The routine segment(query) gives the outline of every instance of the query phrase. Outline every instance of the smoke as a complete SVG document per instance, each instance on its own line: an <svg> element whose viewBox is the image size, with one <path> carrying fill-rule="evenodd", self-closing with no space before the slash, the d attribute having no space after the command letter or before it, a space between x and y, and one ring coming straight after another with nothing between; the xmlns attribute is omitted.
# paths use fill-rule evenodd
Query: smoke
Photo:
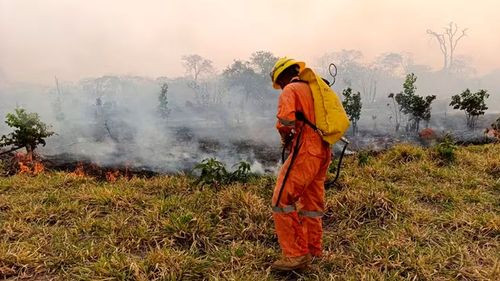
<svg viewBox="0 0 500 281"><path fill-rule="evenodd" d="M152 79L141 77L119 76L107 76L93 79L87 79L74 83L61 83L57 81L53 88L31 87L24 85L13 85L1 88L2 102L0 109L0 115L4 116L18 106L23 107L30 111L39 113L43 121L52 125L56 135L50 138L46 147L40 149L41 154L50 157L65 157L69 160L87 160L103 166L128 166L138 168L145 168L161 172L174 172L188 170L204 158L215 157L230 167L241 161L248 161L256 172L272 171L277 163L277 155L279 147L279 138L274 128L274 111L276 107L277 93L270 95L263 101L249 103L241 106L242 95L235 91L230 92L233 96L217 96L227 94L222 81L216 77L195 83L188 79L169 80L165 78ZM168 85L167 100L168 116L164 117L159 113L159 95L164 82ZM9 129L3 123L0 127L0 133L7 133Z"/></svg>
<svg viewBox="0 0 500 281"><path fill-rule="evenodd" d="M188 171L203 159L213 156L230 167L241 161L248 161L255 173L276 172L280 156L279 136L274 128L278 93L267 86L263 88L259 79L245 88L265 89L259 96L249 96L241 87L229 86L221 75L213 75L196 82L188 78L169 79L164 77L152 78L133 76L106 76L73 82L55 81L52 87L36 86L3 81L0 85L0 117L19 106L40 114L42 120L51 125L56 133L40 151L45 157L62 157L72 161L90 161L103 166L126 166L164 172ZM392 112L387 94L401 92L405 75L380 71L367 74L366 69L361 67L357 73L339 66L339 74L334 88L339 95L346 86L362 93L363 109L359 123L359 135L351 138L357 148L383 149L399 141L415 141L415 137L395 133ZM500 106L499 71L480 77L472 77L431 71L427 68L414 66L417 77L417 95L437 95L437 100L433 104L432 117L428 126L440 132L451 131L466 132L463 112L455 111L448 106L450 97L470 87L473 91L482 88L489 90L488 114L482 118L478 127L482 130L498 117ZM161 86L168 84L167 101L168 114L160 114L159 110ZM10 129L4 124L0 124L0 134L8 133ZM329 79L324 67L317 70Z"/></svg>

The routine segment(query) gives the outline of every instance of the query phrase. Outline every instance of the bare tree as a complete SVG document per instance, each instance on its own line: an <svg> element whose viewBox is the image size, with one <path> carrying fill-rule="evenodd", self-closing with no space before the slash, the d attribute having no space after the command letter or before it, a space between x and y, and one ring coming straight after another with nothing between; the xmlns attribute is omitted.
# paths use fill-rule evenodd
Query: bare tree
<svg viewBox="0 0 500 281"><path fill-rule="evenodd" d="M428 34L434 36L439 44L441 52L442 52L444 61L443 64L443 70L449 70L453 66L454 60L454 56L456 48L459 42L462 38L466 36L467 28L463 29L460 34L457 23L450 22L447 27L445 27L443 33L438 33L430 29L426 30Z"/></svg>
<svg viewBox="0 0 500 281"><path fill-rule="evenodd" d="M190 54L192 55L187 55L182 57L182 61L184 66L186 70L186 73L192 76L195 81L198 81L199 76L204 72L208 73L212 73L214 70L214 68L212 64L212 61L204 58L199 55L195 54Z"/></svg>

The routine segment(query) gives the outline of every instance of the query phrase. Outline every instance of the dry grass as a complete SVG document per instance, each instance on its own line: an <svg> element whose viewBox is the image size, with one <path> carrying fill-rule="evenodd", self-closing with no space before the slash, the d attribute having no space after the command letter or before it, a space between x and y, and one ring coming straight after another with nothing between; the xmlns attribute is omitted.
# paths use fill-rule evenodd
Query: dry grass
<svg viewBox="0 0 500 281"><path fill-rule="evenodd" d="M274 233L269 203L274 181L272 177L261 177L249 183L224 186L218 190L196 185L193 180L185 176L166 176L108 183L88 178L76 178L64 173L47 173L34 177L26 176L0 177L0 279L57 280L337 280L493 280L500 275L500 145L460 147L456 153L456 161L450 165L440 165L431 150L401 144L385 153L373 156L361 166L355 157L348 158L338 187L328 191L324 241L327 255L321 260L317 261L309 271L282 275L271 272L268 265L280 254Z"/></svg>

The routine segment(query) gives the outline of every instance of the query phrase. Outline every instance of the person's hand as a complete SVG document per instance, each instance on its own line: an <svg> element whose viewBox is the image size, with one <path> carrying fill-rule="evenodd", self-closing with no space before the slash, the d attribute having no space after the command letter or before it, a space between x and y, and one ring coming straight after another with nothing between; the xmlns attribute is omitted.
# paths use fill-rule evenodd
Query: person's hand
<svg viewBox="0 0 500 281"><path fill-rule="evenodd" d="M291 142L293 139L295 132L293 129L289 134L282 134L281 137L281 142L282 146L288 146Z"/></svg>

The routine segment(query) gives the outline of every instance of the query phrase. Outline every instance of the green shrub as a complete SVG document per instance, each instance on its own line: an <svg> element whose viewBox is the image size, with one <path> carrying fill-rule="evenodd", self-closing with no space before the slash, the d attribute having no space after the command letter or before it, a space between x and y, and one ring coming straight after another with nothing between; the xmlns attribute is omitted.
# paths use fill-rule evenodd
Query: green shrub
<svg viewBox="0 0 500 281"><path fill-rule="evenodd" d="M244 161L239 162L236 166L235 164L236 170L231 173L230 172L229 178L230 182L247 182L249 178L251 169L249 163Z"/></svg>
<svg viewBox="0 0 500 281"><path fill-rule="evenodd" d="M16 108L14 113L7 114L5 123L14 130L11 134L0 136L0 147L10 146L21 147L25 147L28 153L32 153L38 145L46 146L45 138L52 136L55 132L50 131L50 126L41 121L37 113L30 113L21 108Z"/></svg>
<svg viewBox="0 0 500 281"><path fill-rule="evenodd" d="M474 129L477 123L479 116L483 115L488 108L486 105L486 100L489 96L486 90L480 90L474 93L467 89L460 94L452 96L452 100L450 104L453 108L465 111L467 124L468 127Z"/></svg>
<svg viewBox="0 0 500 281"><path fill-rule="evenodd" d="M364 166L368 165L371 160L371 155L369 151L360 151L358 154L358 165L360 166Z"/></svg>
<svg viewBox="0 0 500 281"><path fill-rule="evenodd" d="M455 161L455 151L457 148L454 141L452 136L448 134L444 136L444 137L436 146L436 152L439 159L441 161L445 164L449 164Z"/></svg>
<svg viewBox="0 0 500 281"><path fill-rule="evenodd" d="M202 184L215 185L222 184L227 176L227 171L223 163L219 161L214 158L203 159L205 160L195 166L194 170L200 170L201 172L199 177L197 181L198 184Z"/></svg>
<svg viewBox="0 0 500 281"><path fill-rule="evenodd" d="M346 88L348 89L343 90L342 94L344 97L344 101L343 99L342 104L347 114L348 115L352 125L353 135L356 135L358 130L357 123L359 121L362 107L361 96L360 92L358 91L359 92L353 94L351 88Z"/></svg>
<svg viewBox="0 0 500 281"><path fill-rule="evenodd" d="M246 162L242 161L236 165L235 164L236 169L232 172L228 172L224 164L214 158L203 159L205 160L195 166L194 170L201 170L199 178L198 176L197 184L215 185L216 186L224 184L229 184L235 182L247 182L250 176L250 164Z"/></svg>

